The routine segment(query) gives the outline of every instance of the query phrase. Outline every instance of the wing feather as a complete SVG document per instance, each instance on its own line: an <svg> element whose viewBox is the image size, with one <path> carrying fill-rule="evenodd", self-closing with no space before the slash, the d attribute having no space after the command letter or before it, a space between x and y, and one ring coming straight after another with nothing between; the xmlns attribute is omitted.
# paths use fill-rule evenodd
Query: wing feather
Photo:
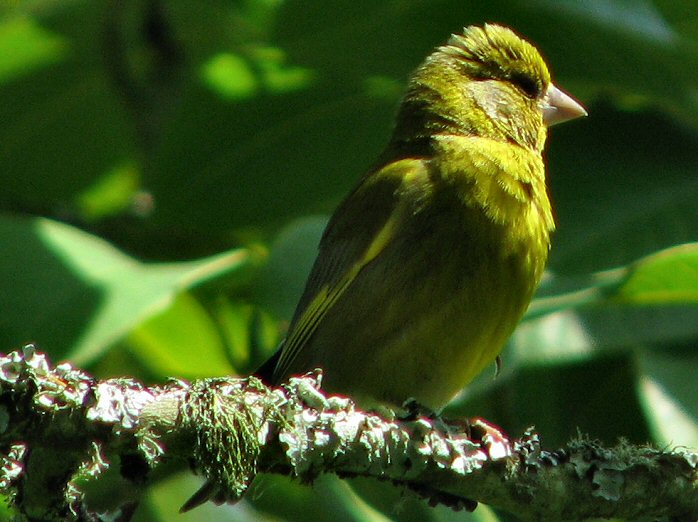
<svg viewBox="0 0 698 522"><path fill-rule="evenodd" d="M426 169L425 160L408 159L391 163L366 177L336 211L323 236L318 255L291 324L288 337L282 344L280 357L273 375L275 382L285 376L297 355L310 340L327 313L350 286L361 270L378 256L391 240L399 224L400 217L396 211L399 207L401 188L405 179L412 178L417 171L422 175Z"/></svg>

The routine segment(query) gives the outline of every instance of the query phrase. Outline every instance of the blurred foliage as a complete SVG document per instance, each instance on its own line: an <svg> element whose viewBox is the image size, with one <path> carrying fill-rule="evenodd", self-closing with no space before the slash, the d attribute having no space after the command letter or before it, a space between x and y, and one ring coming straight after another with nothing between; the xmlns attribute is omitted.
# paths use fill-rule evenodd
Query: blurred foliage
<svg viewBox="0 0 698 522"><path fill-rule="evenodd" d="M559 84L585 103L591 117L552 130L548 153L550 183L559 225L549 270L538 297L504 354L505 366L498 380L484 374L447 410L449 415L481 415L515 435L535 424L548 448L564 442L580 430L611 444L621 436L633 442L698 447L698 243L698 136L698 3L661 0L542 0L477 2L465 0L322 0L213 0L193 3L180 0L1 0L0 31L0 347L5 352L35 341L56 360L69 359L100 375L132 375L152 381L249 372L275 349L301 290L327 215L376 157L387 138L404 79L430 50L466 24L495 21L511 26L540 46ZM191 520L505 520L482 506L472 515L431 508L389 485L357 480L352 486L328 476L311 489L279 477L260 477L250 495L233 508L207 506L187 515ZM139 520L169 520L198 483L187 474L155 483L140 508Z"/></svg>

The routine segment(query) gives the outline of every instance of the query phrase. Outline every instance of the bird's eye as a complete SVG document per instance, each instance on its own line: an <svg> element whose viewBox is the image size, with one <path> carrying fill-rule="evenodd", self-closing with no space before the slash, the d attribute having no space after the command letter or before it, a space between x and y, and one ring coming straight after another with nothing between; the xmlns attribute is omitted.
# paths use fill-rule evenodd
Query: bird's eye
<svg viewBox="0 0 698 522"><path fill-rule="evenodd" d="M541 94L541 90L540 85L535 79L528 75L520 74L514 74L511 78L512 83L513 83L523 90L524 93L528 96L535 99Z"/></svg>

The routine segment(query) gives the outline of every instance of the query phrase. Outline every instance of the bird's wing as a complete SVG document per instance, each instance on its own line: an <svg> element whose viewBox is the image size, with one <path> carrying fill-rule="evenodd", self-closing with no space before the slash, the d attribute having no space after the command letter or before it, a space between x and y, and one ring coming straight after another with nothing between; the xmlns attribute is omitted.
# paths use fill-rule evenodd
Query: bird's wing
<svg viewBox="0 0 698 522"><path fill-rule="evenodd" d="M326 230L321 241L318 255L291 324L289 335L282 345L279 359L274 372L274 381L285 376L294 359L313 335L327 313L349 287L363 268L376 258L391 240L404 214L404 205L400 204L404 185L415 178L428 179L426 160L416 159L406 159L391 163L366 177L346 199L335 213Z"/></svg>

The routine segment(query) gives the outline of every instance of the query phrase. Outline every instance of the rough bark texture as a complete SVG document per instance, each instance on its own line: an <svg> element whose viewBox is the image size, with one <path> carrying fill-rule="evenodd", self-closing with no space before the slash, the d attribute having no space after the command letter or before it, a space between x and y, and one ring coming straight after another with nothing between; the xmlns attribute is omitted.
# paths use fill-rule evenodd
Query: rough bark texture
<svg viewBox="0 0 698 522"><path fill-rule="evenodd" d="M358 410L350 399L322 394L317 374L291 380L285 387L269 389L256 379L205 379L191 383L174 381L165 386L147 387L129 378L98 381L66 364L51 366L45 356L28 347L0 358L0 449L0 491L12 498L20 514L35 521L93 517L81 487L85 480L99 480L115 458L121 462L121 474L135 484L144 484L148 470L158 466L163 455L193 462L208 480L205 486L182 506L188 510L209 499L218 502L239 499L257 472L288 473L310 482L321 473L331 472L343 476L370 476L410 487L431 502L472 509L479 501L512 513L524 520L576 520L611 517L629 520L698 520L698 454L622 444L610 449L586 439L573 440L564 448L551 452L543 450L535 432L527 432L519 440L510 440L483 420L454 423L412 412L400 419L390 412L380 415ZM125 499L118 510L122 520L128 520L135 506Z"/></svg>

